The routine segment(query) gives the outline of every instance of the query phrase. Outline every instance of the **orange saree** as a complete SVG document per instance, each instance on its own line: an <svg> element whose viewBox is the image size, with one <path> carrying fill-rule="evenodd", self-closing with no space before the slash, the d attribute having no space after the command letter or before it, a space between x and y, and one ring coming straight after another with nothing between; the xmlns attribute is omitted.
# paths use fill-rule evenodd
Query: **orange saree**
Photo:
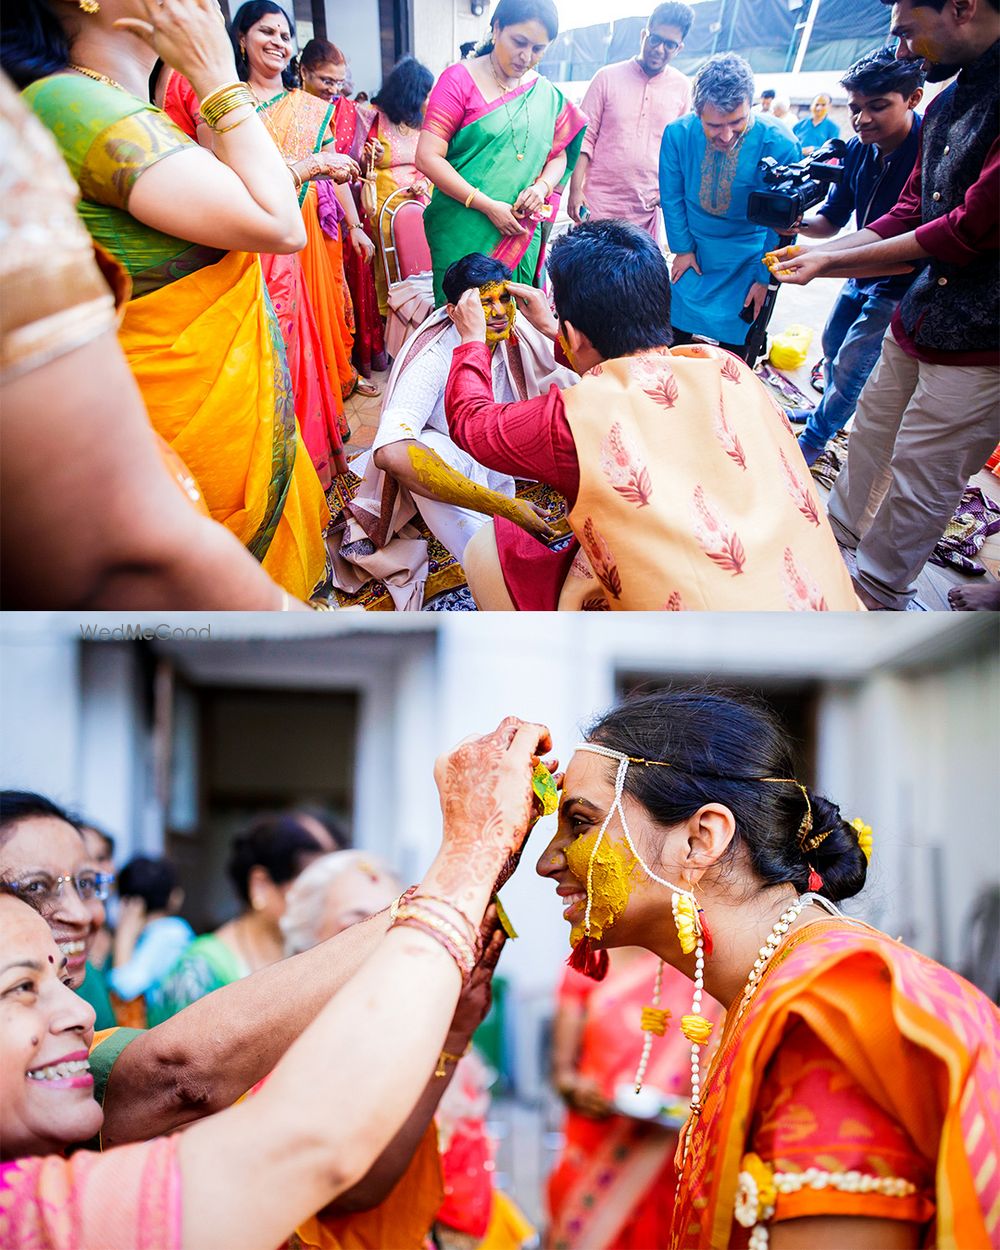
<svg viewBox="0 0 1000 1250"><path fill-rule="evenodd" d="M708 1078L702 1114L690 1123L670 1246L675 1250L711 1250L748 1245L751 1225L762 1222L820 1215L904 1220L921 1227L921 1245L948 1250L983 1250L996 1243L1000 1214L1000 1137L998 1069L1000 1014L984 995L955 974L870 927L833 919L816 922L795 934L775 956L746 1015L728 1027ZM772 1173L792 1175L819 1168L818 1184L774 1186ZM885 1177L899 1178L895 1193Z"/></svg>
<svg viewBox="0 0 1000 1250"><path fill-rule="evenodd" d="M329 248L317 216L315 187L307 183L298 196L308 239L303 251L292 257L262 256L262 265L281 319L283 334L293 329L302 341L297 348L289 344L289 362L292 369L298 419L307 446L326 486L330 483L321 466L325 459L335 475L347 471L342 444L349 431L342 402L356 384L357 375L351 364L353 337L345 310L343 266ZM330 138L332 106L300 90L289 91L257 108L285 160L293 162L321 149ZM291 279L294 275L296 283L293 303Z"/></svg>

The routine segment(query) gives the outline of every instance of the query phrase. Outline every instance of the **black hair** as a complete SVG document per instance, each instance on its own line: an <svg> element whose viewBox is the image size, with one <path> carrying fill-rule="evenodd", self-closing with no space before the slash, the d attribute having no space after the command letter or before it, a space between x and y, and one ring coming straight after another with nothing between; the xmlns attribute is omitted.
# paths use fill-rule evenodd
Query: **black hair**
<svg viewBox="0 0 1000 1250"><path fill-rule="evenodd" d="M480 253L471 253L450 264L443 277L442 285L446 301L451 304L457 304L464 292L472 288L478 288L487 284L507 281L511 275L511 270L501 262Z"/></svg>
<svg viewBox="0 0 1000 1250"><path fill-rule="evenodd" d="M634 765L627 772L624 789L644 806L656 822L666 827L677 826L708 803L723 803L735 817L736 833L726 858L743 846L755 875L765 885L792 883L800 893L806 891L811 866L822 876L821 894L834 901L857 895L865 883L867 862L854 829L842 818L838 806L809 790L813 824L809 838L825 835L817 848L804 853L799 847L799 830L807 806L797 785L762 780L766 778L795 778L787 737L771 714L753 701L704 690L669 690L634 697L606 714L590 729L588 740L638 758L670 763L670 767Z"/></svg>
<svg viewBox="0 0 1000 1250"><path fill-rule="evenodd" d="M19 4L5 6L3 37L0 43L0 63L19 89L23 89L39 79L65 69L70 59L69 40L64 27L49 0L22 0Z"/></svg>
<svg viewBox="0 0 1000 1250"><path fill-rule="evenodd" d="M334 849L338 851L350 848L350 835L341 821L326 809L318 806L302 805L294 808L291 814L295 816L304 816L319 824L326 831L334 845Z"/></svg>
<svg viewBox="0 0 1000 1250"><path fill-rule="evenodd" d="M557 316L583 333L606 360L671 343L669 272L662 252L648 233L621 219L602 219L581 223L560 236L551 246L547 264Z"/></svg>
<svg viewBox="0 0 1000 1250"><path fill-rule="evenodd" d="M762 90L760 94L761 98L772 99L776 99L776 90L768 88L768 89Z"/></svg>
<svg viewBox="0 0 1000 1250"><path fill-rule="evenodd" d="M670 26L678 28L682 32L682 37L686 38L695 18L694 10L687 4L674 0L660 4L655 8L646 24L647 30L651 30L654 26Z"/></svg>
<svg viewBox="0 0 1000 1250"><path fill-rule="evenodd" d="M406 56L399 61L383 82L380 89L371 102L383 112L394 125L404 123L415 128L421 125L425 101L434 83L434 77L431 71L412 56Z"/></svg>
<svg viewBox="0 0 1000 1250"><path fill-rule="evenodd" d="M137 856L128 862L117 875L118 894L121 898L137 897L142 899L148 912L166 910L172 893L178 884L177 872L171 862L164 858Z"/></svg>
<svg viewBox="0 0 1000 1250"><path fill-rule="evenodd" d="M277 815L265 815L254 820L246 831L236 837L232 843L227 868L230 879L241 898L249 904L249 881L251 870L255 867L264 868L273 883L280 885L291 881L298 875L310 857L324 853L326 849L315 836L304 828L294 814L285 813Z"/></svg>
<svg viewBox="0 0 1000 1250"><path fill-rule="evenodd" d="M924 84L925 78L922 61L897 58L893 48L886 45L854 62L839 82L848 91L856 91L869 96L898 93L905 99Z"/></svg>
<svg viewBox="0 0 1000 1250"><path fill-rule="evenodd" d="M477 49L477 56L488 55L494 49L494 41L492 35L492 27L497 24L501 30L509 26L534 20L539 22L545 29L550 41L555 38L559 31L559 15L553 0L501 0L491 18L491 33Z"/></svg>
<svg viewBox="0 0 1000 1250"><path fill-rule="evenodd" d="M62 821L75 829L83 838L80 820L46 797L34 792L11 790L1 790L0 795L0 842L5 840L9 830L22 821L35 818L50 818Z"/></svg>
<svg viewBox="0 0 1000 1250"><path fill-rule="evenodd" d="M84 833L91 832L101 839L105 846L105 853L108 859L112 859L114 856L116 844L114 836L88 819L81 818L79 823Z"/></svg>
<svg viewBox="0 0 1000 1250"><path fill-rule="evenodd" d="M282 16L286 21L293 40L296 34L295 22L286 10L272 0L249 0L237 10L232 19L230 27L230 37L233 44L237 71L241 80L246 81L249 77L249 65L247 56L240 46L250 28L267 15ZM296 60L294 55L282 73L283 85L289 90L299 85L299 80Z"/></svg>

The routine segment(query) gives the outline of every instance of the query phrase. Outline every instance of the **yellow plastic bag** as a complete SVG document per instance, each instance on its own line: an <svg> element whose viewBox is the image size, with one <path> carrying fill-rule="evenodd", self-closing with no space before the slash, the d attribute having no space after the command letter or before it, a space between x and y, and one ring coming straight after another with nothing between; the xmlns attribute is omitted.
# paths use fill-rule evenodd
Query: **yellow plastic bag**
<svg viewBox="0 0 1000 1250"><path fill-rule="evenodd" d="M812 341L814 332L810 327L797 324L789 325L783 332L774 336L769 354L769 361L775 368L791 371L799 368L805 364L808 351Z"/></svg>

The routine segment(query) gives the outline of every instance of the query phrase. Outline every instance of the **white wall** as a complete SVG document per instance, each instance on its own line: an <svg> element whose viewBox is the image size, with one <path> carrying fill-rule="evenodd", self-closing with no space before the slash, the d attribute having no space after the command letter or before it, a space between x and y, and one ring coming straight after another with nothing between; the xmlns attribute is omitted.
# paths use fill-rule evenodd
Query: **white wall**
<svg viewBox="0 0 1000 1250"><path fill-rule="evenodd" d="M352 3L326 1L327 38L341 49L348 59L355 90L366 90L370 96L377 92L382 82L382 71L379 11L377 0L356 0Z"/></svg>

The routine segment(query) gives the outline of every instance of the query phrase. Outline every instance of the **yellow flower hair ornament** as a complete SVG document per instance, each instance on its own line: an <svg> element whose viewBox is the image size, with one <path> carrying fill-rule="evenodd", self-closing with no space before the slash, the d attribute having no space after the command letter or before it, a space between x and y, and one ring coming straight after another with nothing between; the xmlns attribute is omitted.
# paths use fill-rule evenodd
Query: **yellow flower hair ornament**
<svg viewBox="0 0 1000 1250"><path fill-rule="evenodd" d="M855 818L849 823L856 833L859 846L865 856L867 863L871 861L873 850L873 832L871 826L865 824L861 818Z"/></svg>

